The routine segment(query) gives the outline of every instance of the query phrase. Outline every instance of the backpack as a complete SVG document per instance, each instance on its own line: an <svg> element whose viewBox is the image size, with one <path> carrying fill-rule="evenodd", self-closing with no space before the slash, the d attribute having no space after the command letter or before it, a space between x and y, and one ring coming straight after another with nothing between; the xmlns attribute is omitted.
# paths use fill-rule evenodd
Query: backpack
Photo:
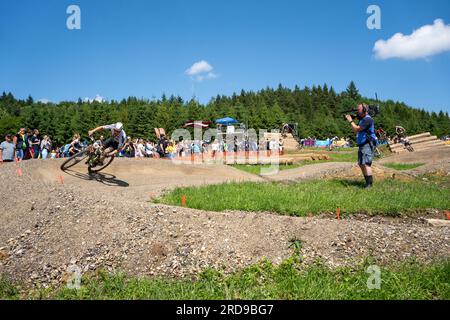
<svg viewBox="0 0 450 320"><path fill-rule="evenodd" d="M63 148L62 152L65 153L67 153L69 150L71 146L71 144L66 144Z"/></svg>

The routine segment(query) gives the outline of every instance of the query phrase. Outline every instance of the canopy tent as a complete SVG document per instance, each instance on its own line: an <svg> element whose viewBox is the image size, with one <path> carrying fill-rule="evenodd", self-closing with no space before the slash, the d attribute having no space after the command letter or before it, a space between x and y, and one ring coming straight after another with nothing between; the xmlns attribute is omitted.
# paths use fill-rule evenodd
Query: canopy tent
<svg viewBox="0 0 450 320"><path fill-rule="evenodd" d="M327 147L329 146L331 141L329 139L327 140L316 140L315 142L315 146L318 147Z"/></svg>
<svg viewBox="0 0 450 320"><path fill-rule="evenodd" d="M184 125L185 129L187 127L207 128L210 126L211 122L207 121L200 121L188 120Z"/></svg>
<svg viewBox="0 0 450 320"><path fill-rule="evenodd" d="M215 120L215 121L217 124L226 125L238 124L239 122L233 118L229 117L224 117L226 118L223 118Z"/></svg>

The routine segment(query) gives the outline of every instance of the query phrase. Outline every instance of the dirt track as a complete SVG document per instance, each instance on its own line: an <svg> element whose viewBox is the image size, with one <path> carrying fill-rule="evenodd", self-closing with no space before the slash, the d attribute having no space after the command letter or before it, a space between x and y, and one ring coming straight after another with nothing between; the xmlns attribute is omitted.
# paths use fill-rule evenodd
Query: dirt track
<svg viewBox="0 0 450 320"><path fill-rule="evenodd" d="M420 151L404 153L395 155L381 159L377 164L394 163L424 163L424 165L417 168L411 170L403 171L405 173L414 175L418 175L430 172L448 171L450 164L450 146L447 148L441 148L437 151L433 151L432 149Z"/></svg>
<svg viewBox="0 0 450 320"><path fill-rule="evenodd" d="M67 266L75 264L84 271L105 268L109 270L123 270L134 275L158 275L179 276L193 274L208 266L215 266L230 272L266 257L276 263L293 253L288 247L290 238L301 239L304 246L302 252L307 262L320 257L330 265L353 264L371 253L381 261L398 261L413 255L424 261L448 256L450 249L450 228L437 228L427 225L423 220L374 218L348 219L339 222L333 219L289 217L263 213L230 212L218 213L152 204L149 199L172 187L231 181L266 181L262 178L226 166L216 165L177 165L161 160L118 159L102 174L90 177L84 173L84 166L65 174L58 169L60 161L30 161L19 164L23 175L18 177L16 164L2 164L0 168L3 182L0 186L0 201L4 205L0 212L0 273L4 272L31 285L46 284L57 285L65 280ZM295 176L299 179L330 175L353 165L330 163L292 169L290 173L280 172L289 179ZM317 172L311 176L304 176L303 172Z"/></svg>
<svg viewBox="0 0 450 320"><path fill-rule="evenodd" d="M243 172L229 166L211 164L207 165L195 164L191 165L175 164L167 160L143 159L116 159L112 164L99 174L91 175L87 174L86 167L81 163L64 172L59 169L61 161L48 161L44 163L26 163L33 179L51 183L59 180L59 175L63 176L65 185L77 187L87 191L104 192L114 195L119 199L137 199L144 201L149 200L149 194L158 195L162 192L177 187L182 187L206 184L215 184L233 181L264 181L260 177Z"/></svg>

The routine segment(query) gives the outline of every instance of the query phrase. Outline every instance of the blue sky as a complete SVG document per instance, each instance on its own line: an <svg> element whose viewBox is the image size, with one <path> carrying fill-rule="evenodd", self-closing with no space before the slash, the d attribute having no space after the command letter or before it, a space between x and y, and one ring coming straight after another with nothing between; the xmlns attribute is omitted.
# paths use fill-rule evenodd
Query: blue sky
<svg viewBox="0 0 450 320"><path fill-rule="evenodd" d="M328 83L341 92L353 79L363 95L372 96L377 92L380 98L403 101L413 106L432 111L444 110L450 112L450 51L443 52L424 58L410 59L396 58L383 60L375 57L373 50L376 40L388 40L396 33L410 34L424 25L431 25L438 18L450 25L450 1L381 1L347 0L333 1L241 0L175 1L127 0L43 0L13 1L1 0L0 8L0 91L10 91L17 97L24 98L30 94L36 99L47 99L55 102L99 95L108 99L119 99L130 96L150 98L173 94L189 99L195 94L201 102L207 102L212 96L247 90L256 90L281 83L289 87ZM185 73L195 62L205 60L212 68L213 77L199 81ZM381 7L381 30L369 30L366 26L367 8L371 3ZM78 5L81 10L81 30L67 30L67 7L72 4Z"/></svg>

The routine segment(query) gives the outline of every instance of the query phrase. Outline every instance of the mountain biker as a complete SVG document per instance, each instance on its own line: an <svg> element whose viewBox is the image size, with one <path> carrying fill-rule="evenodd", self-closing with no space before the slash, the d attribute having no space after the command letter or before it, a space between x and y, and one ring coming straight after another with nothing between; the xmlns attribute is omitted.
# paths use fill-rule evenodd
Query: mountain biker
<svg viewBox="0 0 450 320"><path fill-rule="evenodd" d="M405 129L401 126L396 126L395 129L397 134L396 141L398 143L402 143L408 151L414 151L414 150L411 145L411 143L406 134L406 129Z"/></svg>
<svg viewBox="0 0 450 320"><path fill-rule="evenodd" d="M378 138L382 138L386 133L382 127L382 125L380 124L377 129L376 132L376 134Z"/></svg>
<svg viewBox="0 0 450 320"><path fill-rule="evenodd" d="M336 136L332 136L334 137L329 138L329 151L331 151L333 147L338 147L337 143L336 142L340 139Z"/></svg>
<svg viewBox="0 0 450 320"><path fill-rule="evenodd" d="M401 126L396 126L395 128L396 134L400 137L404 137L406 132L406 130Z"/></svg>
<svg viewBox="0 0 450 320"><path fill-rule="evenodd" d="M378 139L380 144L384 144L388 143L388 139L387 134L384 130L381 124L378 127L377 131L376 129L376 135Z"/></svg>
<svg viewBox="0 0 450 320"><path fill-rule="evenodd" d="M111 137L105 140L103 144L104 150L104 156L99 159L100 164L102 164L105 157L112 157L123 149L127 140L126 132L123 129L123 124L120 122L116 122L118 123L98 127L88 132L88 135L91 136L96 132L104 130L111 130Z"/></svg>

